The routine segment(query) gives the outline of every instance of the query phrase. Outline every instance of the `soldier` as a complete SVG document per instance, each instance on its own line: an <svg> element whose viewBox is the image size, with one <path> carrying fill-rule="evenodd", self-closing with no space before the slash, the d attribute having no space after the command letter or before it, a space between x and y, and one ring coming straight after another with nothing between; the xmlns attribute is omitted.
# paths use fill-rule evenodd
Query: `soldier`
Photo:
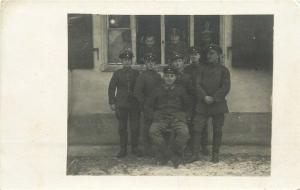
<svg viewBox="0 0 300 190"><path fill-rule="evenodd" d="M194 119L194 150L191 162L199 159L199 149L198 145L200 144L201 133L203 129L207 124L208 118L212 117L213 131L213 138L212 157L211 161L215 163L219 162L219 150L221 145L222 137L222 128L224 124L224 113L228 112L228 108L225 97L229 93L230 89L230 74L227 68L220 63L221 53L222 55L222 49L217 45L209 45L207 52L207 62L203 66L198 75L197 80L197 100L196 115Z"/></svg>
<svg viewBox="0 0 300 190"><path fill-rule="evenodd" d="M176 52L174 52L174 53L171 60L172 60L171 65L172 67L176 68L177 72L177 75L175 83L182 86L186 91L189 97L191 102L193 102L193 97L195 97L196 92L192 82L192 77L188 74L184 72L184 55L180 53ZM190 132L191 121L186 121L188 122L189 130Z"/></svg>
<svg viewBox="0 0 300 190"><path fill-rule="evenodd" d="M156 62L154 63L159 64L160 62L160 48L157 43L156 40L156 39L153 33L147 32L145 35L143 42L139 48L139 54L138 54L141 59L137 60L139 61L139 64L145 64L145 60L144 59L147 54L153 54L156 58Z"/></svg>
<svg viewBox="0 0 300 190"><path fill-rule="evenodd" d="M138 148L139 131L140 117L140 113L138 101L136 99L133 95L134 86L139 73L138 71L131 68L133 54L130 50L126 50L121 52L119 56L120 59L123 64L123 68L116 71L113 75L110 81L108 90L109 102L110 107L116 114L119 124L120 146L120 151L117 155L118 158L126 157L127 153L127 148L128 134L127 129L128 119L130 124L131 134L131 149L133 154L137 156L142 156L141 152Z"/></svg>
<svg viewBox="0 0 300 190"><path fill-rule="evenodd" d="M160 86L155 89L146 103L145 110L146 108L146 116L154 120L150 128L150 136L157 151L157 155L161 164L165 164L171 159L175 168L177 168L182 160L184 148L189 137L188 130L186 123L190 116L190 102L188 97L184 89L179 85L175 84L176 76L176 69L167 66L164 70L163 82ZM174 138L172 142L170 142L170 148L169 148L165 139L164 134L169 132L174 133Z"/></svg>
<svg viewBox="0 0 300 190"><path fill-rule="evenodd" d="M189 51L190 63L191 64L186 67L185 66L184 72L190 76L192 80L192 85L195 90L196 88L196 83L197 75L200 71L198 70L202 68L203 62L200 62L201 56L200 52L201 50L197 47L190 47ZM201 151L203 155L209 155L209 151L207 147L208 143L208 125L205 125L201 134ZM194 117L195 115L196 107L197 101L196 103L197 98L195 93L193 97L192 98L193 102L192 106L193 104L192 121ZM191 140L189 145L191 149L193 145L192 143L193 133L193 129L192 122L190 126L189 124L190 130Z"/></svg>
<svg viewBox="0 0 300 190"><path fill-rule="evenodd" d="M159 85L161 81L161 77L160 74L155 71L154 65L156 65L156 56L151 53L145 55L144 59L146 66L146 71L145 71L138 76L135 87L134 94L139 102L142 113L144 110L144 105L147 100L154 89ZM150 156L152 155L151 142L150 143L149 131L152 121L148 118L144 116L144 128L143 132L144 148L144 153Z"/></svg>
<svg viewBox="0 0 300 190"><path fill-rule="evenodd" d="M167 63L170 63L172 60L172 56L173 56L175 52L180 53L182 56L183 54L183 59L184 63L186 62L188 46L185 41L182 40L182 36L178 28L172 28L171 31L170 36L170 40L166 45L166 55Z"/></svg>

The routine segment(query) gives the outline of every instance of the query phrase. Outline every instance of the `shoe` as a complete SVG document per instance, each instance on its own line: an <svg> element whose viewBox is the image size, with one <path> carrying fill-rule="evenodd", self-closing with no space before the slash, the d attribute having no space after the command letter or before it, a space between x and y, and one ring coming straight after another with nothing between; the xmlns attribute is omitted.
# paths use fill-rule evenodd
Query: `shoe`
<svg viewBox="0 0 300 190"><path fill-rule="evenodd" d="M201 148L201 153L206 156L210 155L209 154L209 151L207 147L206 146Z"/></svg>
<svg viewBox="0 0 300 190"><path fill-rule="evenodd" d="M216 163L220 162L219 161L219 153L213 153L212 156L211 162Z"/></svg>
<svg viewBox="0 0 300 190"><path fill-rule="evenodd" d="M193 154L187 161L187 163L191 163L197 161L201 160L200 159L199 154Z"/></svg>
<svg viewBox="0 0 300 190"><path fill-rule="evenodd" d="M118 153L116 157L118 158L122 158L127 156L127 151L125 149L121 149L119 153Z"/></svg>
<svg viewBox="0 0 300 190"><path fill-rule="evenodd" d="M137 148L136 148L132 150L132 154L138 157L142 157L144 155L142 151Z"/></svg>
<svg viewBox="0 0 300 190"><path fill-rule="evenodd" d="M175 155L173 155L171 159L172 162L175 169L177 169L179 166L181 162L181 160L179 156Z"/></svg>

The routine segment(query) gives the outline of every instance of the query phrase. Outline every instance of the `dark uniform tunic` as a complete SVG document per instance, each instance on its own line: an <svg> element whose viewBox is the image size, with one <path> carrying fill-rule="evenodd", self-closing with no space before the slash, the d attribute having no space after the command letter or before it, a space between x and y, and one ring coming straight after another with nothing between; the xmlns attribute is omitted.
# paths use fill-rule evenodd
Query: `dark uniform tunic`
<svg viewBox="0 0 300 190"><path fill-rule="evenodd" d="M194 88L193 95L194 95L192 99L193 102L192 107L193 105L192 120L193 120L195 116L196 112L197 100L196 90L197 86L197 79L198 73L202 72L200 70L200 69L205 67L200 67L204 64L202 63L191 63L191 64L186 67L185 66L184 72L190 76L192 81L192 88ZM206 149L206 148L208 144L208 125L205 126L204 125L201 134L201 142L202 150ZM192 138L193 138L194 134L194 128L192 122L189 126L190 133L191 137ZM195 142L193 143L192 147L193 146L195 146L195 148L199 148L199 142ZM194 140L192 139L191 140L194 141ZM198 144L194 144L195 143L197 143Z"/></svg>
<svg viewBox="0 0 300 190"><path fill-rule="evenodd" d="M116 71L113 75L110 81L109 86L108 92L109 100L109 104L116 104L116 115L119 122L119 126L120 142L121 148L126 149L127 145L127 139L128 137L127 128L128 118L130 123L131 133L131 144L133 149L137 148L139 135L140 115L139 104L136 98L134 97L133 92L136 80L139 74L139 71L129 68L124 68Z"/></svg>
<svg viewBox="0 0 300 190"><path fill-rule="evenodd" d="M207 64L202 64L201 68L197 78L197 105L196 110L197 114L194 120L195 132L200 133L207 124L208 118L212 116L213 132L213 152L218 152L221 144L222 134L222 127L224 124L224 113L228 112L228 108L227 103L225 97L229 93L230 87L230 74L227 68L220 64L211 65ZM204 98L206 96L211 96L214 98L214 102L209 105L205 103Z"/></svg>
<svg viewBox="0 0 300 190"><path fill-rule="evenodd" d="M139 102L142 112L144 109L144 105L147 100L150 96L150 95L156 87L160 85L161 81L161 76L156 71L152 70L147 70L145 71L139 75L136 81L134 93L135 96ZM147 119L147 117L144 117L144 128L143 133L144 143L145 149L150 149L150 139L149 132L150 126L152 122L151 120Z"/></svg>
<svg viewBox="0 0 300 190"><path fill-rule="evenodd" d="M150 136L154 144L161 152L165 151L166 143L164 138L163 133L170 131L175 131L175 137L173 147L175 152L181 153L189 137L188 128L186 124L186 118L190 113L190 101L185 89L178 85L173 85L171 88L164 85L159 86L161 87L156 88L149 98L146 103L146 116L153 118L153 122L150 128Z"/></svg>

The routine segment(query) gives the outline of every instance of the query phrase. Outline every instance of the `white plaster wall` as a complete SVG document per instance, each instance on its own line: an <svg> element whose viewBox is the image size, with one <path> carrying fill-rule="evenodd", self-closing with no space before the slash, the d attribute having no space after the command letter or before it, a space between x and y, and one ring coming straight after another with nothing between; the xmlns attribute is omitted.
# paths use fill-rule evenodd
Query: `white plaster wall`
<svg viewBox="0 0 300 190"><path fill-rule="evenodd" d="M271 102L270 98L272 91L272 75L270 72L245 69L236 69L229 67L231 74L231 91L227 98L230 112L271 112ZM109 81L112 75L112 72L105 72L90 70L75 70L69 73L69 111L72 114L107 113L112 113L109 108L108 103L108 94L107 90Z"/></svg>

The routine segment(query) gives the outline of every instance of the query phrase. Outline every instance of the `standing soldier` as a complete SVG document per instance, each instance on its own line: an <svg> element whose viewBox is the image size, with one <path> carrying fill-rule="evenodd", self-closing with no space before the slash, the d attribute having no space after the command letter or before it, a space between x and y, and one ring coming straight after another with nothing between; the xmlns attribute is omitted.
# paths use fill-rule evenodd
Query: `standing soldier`
<svg viewBox="0 0 300 190"><path fill-rule="evenodd" d="M133 154L137 156L142 156L141 152L138 148L139 131L140 119L140 113L138 101L136 99L133 95L134 86L139 73L138 71L131 68L133 54L130 50L126 50L121 52L119 56L120 59L123 64L123 68L116 71L113 75L110 81L109 86L108 92L109 98L109 104L112 110L115 111L119 124L120 146L120 151L116 156L120 158L127 156L127 148L128 134L127 129L128 119L130 124L131 134L131 149Z"/></svg>
<svg viewBox="0 0 300 190"><path fill-rule="evenodd" d="M190 76L192 80L192 85L193 89L196 89L196 82L197 76L200 71L198 71L202 68L203 64L204 63L200 62L201 56L200 52L201 50L197 47L191 47L189 50L190 62L190 66L189 64L186 68L185 66L184 72ZM208 143L208 125L205 125L201 134L201 151L203 155L209 155L209 152L207 147ZM195 115L196 107L197 101L196 103L197 98L196 97L196 92L192 98L193 104L192 103L193 107L192 119L192 121ZM192 122L190 125L191 139L193 139L193 129ZM191 140L191 149L193 145L192 142L193 140Z"/></svg>
<svg viewBox="0 0 300 190"><path fill-rule="evenodd" d="M141 111L143 112L144 110L144 105L147 100L154 89L159 85L161 81L161 77L159 73L156 72L154 67L156 64L156 58L157 58L154 54L150 53L144 56L144 61L146 65L146 71L145 71L138 76L135 87L134 94L137 99L139 102ZM150 143L149 131L152 120L148 118L147 118L144 113L144 127L143 131L144 149L144 153L145 153L150 156L152 155L151 142Z"/></svg>
<svg viewBox="0 0 300 190"><path fill-rule="evenodd" d="M215 163L219 161L219 150L221 145L222 137L222 128L224 124L224 113L228 112L228 108L225 97L229 93L230 89L230 74L227 68L220 63L221 53L222 55L222 49L217 45L209 45L207 52L207 62L203 66L197 78L197 100L196 115L194 119L194 150L191 162L199 159L199 147L196 146L200 143L201 133L203 129L207 124L208 118L211 117L213 126L213 138L212 157L211 161Z"/></svg>
<svg viewBox="0 0 300 190"><path fill-rule="evenodd" d="M184 55L177 52L174 52L171 61L172 59L171 66L177 69L177 75L175 83L182 86L186 91L188 95L191 102L195 102L192 100L196 98L193 97L195 97L196 91L193 85L192 77L184 71ZM192 139L192 122L191 120L187 121L190 136ZM188 148L192 149L192 141L193 140L189 139L188 144Z"/></svg>
<svg viewBox="0 0 300 190"><path fill-rule="evenodd" d="M184 88L179 85L175 84L176 76L176 69L169 67L164 68L163 84L154 90L149 99L147 100L145 108L146 108L146 116L154 119L150 129L150 136L157 151L157 155L160 159L161 164L165 164L171 159L175 168L177 168L182 160L183 156L183 152L187 141L189 137L188 130L186 123L190 116L190 102ZM171 143L171 148L169 148L163 134L170 132L174 134L174 138Z"/></svg>

